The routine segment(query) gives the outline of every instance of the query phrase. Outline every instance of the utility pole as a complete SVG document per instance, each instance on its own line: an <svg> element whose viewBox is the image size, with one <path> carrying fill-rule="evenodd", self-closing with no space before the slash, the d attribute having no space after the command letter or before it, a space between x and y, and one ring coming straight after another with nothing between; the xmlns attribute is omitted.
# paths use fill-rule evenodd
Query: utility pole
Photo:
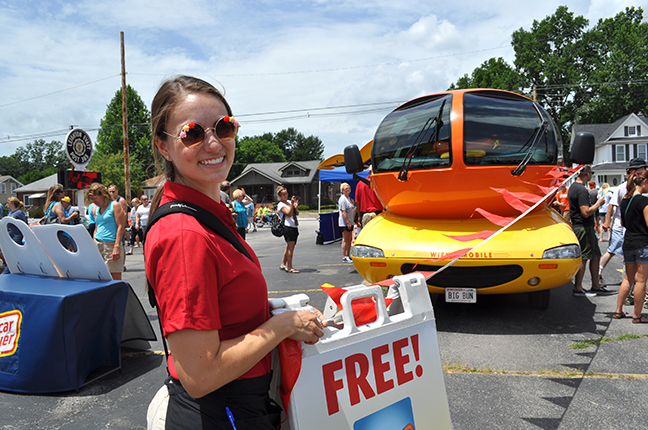
<svg viewBox="0 0 648 430"><path fill-rule="evenodd" d="M122 110L123 136L124 158L125 186L125 198L127 202L131 201L130 175L129 158L128 122L127 119L127 91L126 82L125 59L124 36L124 31L120 32L121 44L121 63L122 85Z"/></svg>

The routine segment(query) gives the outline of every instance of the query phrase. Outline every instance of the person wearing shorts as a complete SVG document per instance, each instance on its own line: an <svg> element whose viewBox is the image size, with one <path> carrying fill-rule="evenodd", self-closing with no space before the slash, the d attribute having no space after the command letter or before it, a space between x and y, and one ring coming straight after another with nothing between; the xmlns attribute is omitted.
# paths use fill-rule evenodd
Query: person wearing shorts
<svg viewBox="0 0 648 430"><path fill-rule="evenodd" d="M585 185L594 176L590 165L586 165L579 174L574 184L569 187L568 196L570 211L570 216L574 232L580 243L582 262L575 277L573 295L579 297L614 294L599 285L598 268L601 255L596 235L594 218L596 210L604 203L605 199L601 198L593 204L590 201L590 197ZM589 292L583 289L582 283L588 261L592 282L592 286Z"/></svg>
<svg viewBox="0 0 648 430"><path fill-rule="evenodd" d="M343 255L342 261L346 263L352 263L350 252L353 239L355 203L350 196L351 188L348 183L342 183L340 187L341 195L338 202L339 212L338 224L342 234L342 240L341 247Z"/></svg>
<svg viewBox="0 0 648 430"><path fill-rule="evenodd" d="M614 255L623 255L622 247L625 234L625 228L621 222L619 207L626 193L627 185L627 181L634 173L639 173L648 167L645 160L641 158L633 158L628 164L626 171L626 181L619 185L612 195L609 203L605 221L602 227L604 231L611 229L610 241L608 245L607 251L602 257L600 261L599 272L599 283L605 285L602 274L606 266Z"/></svg>
<svg viewBox="0 0 648 430"><path fill-rule="evenodd" d="M277 195L280 200L277 207L277 216L284 219L284 238L286 242L286 248L283 255L280 269L290 273L301 273L293 267L293 260L294 250L299 233L297 216L299 212L297 208L299 202L296 196L292 196L288 201L288 192L286 188L282 186L277 186Z"/></svg>
<svg viewBox="0 0 648 430"><path fill-rule="evenodd" d="M124 262L125 258L125 254L122 242L125 232L126 217L121 205L112 199L108 191L105 186L99 183L93 183L87 193L88 199L96 206L91 209L96 228L94 234L94 240L100 253L101 254L112 277L116 280L121 280Z"/></svg>
<svg viewBox="0 0 648 430"><path fill-rule="evenodd" d="M646 282L648 278L648 197L641 194L648 192L648 171L644 170L639 173L633 174L627 182L627 192L619 207L621 214L621 221L626 228L623 246L623 252L626 275L620 287L616 311L614 315L615 319L625 318L627 314L623 310L623 305L630 292L631 282L635 284L634 290L635 294L634 307L632 319L632 323L648 323L648 317L642 315L646 289Z"/></svg>

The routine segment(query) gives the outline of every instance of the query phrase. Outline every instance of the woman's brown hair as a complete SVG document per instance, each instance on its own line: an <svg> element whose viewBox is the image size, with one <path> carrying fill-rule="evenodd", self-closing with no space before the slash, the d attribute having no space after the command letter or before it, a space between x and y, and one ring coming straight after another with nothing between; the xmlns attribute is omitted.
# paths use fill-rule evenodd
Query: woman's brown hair
<svg viewBox="0 0 648 430"><path fill-rule="evenodd" d="M88 190L86 194L86 204L88 204L90 197L95 196L101 196L104 198L105 202L109 203L113 200L109 193L107 188L103 184L99 183L93 183Z"/></svg>
<svg viewBox="0 0 648 430"><path fill-rule="evenodd" d="M46 212L49 207L50 204L54 201L59 202L62 197L57 196L57 192L61 191L61 193L64 189L62 185L60 184L56 184L52 186L51 186L48 191L44 209Z"/></svg>
<svg viewBox="0 0 648 430"><path fill-rule="evenodd" d="M23 211L25 208L23 202L18 199L18 198L12 196L8 198L8 202L11 202L16 209L19 210Z"/></svg>
<svg viewBox="0 0 648 430"><path fill-rule="evenodd" d="M628 181L626 186L627 190L624 199L628 199L632 197L637 186L642 184L648 177L648 170L642 170L642 171L632 174Z"/></svg>
<svg viewBox="0 0 648 430"><path fill-rule="evenodd" d="M187 95L192 94L203 94L212 95L222 102L227 111L228 115L232 115L231 109L224 97L222 93L211 84L201 79L193 77L181 75L163 82L153 100L151 107L152 139L152 149L156 166L159 172L164 175L165 180L175 181L175 170L172 162L168 160L164 160L164 168L161 167L160 160L164 158L155 144L156 138L165 141L168 137L165 133L166 124L172 112L180 102L184 100ZM163 194L164 186L160 184L152 200L150 213L152 214L158 206Z"/></svg>

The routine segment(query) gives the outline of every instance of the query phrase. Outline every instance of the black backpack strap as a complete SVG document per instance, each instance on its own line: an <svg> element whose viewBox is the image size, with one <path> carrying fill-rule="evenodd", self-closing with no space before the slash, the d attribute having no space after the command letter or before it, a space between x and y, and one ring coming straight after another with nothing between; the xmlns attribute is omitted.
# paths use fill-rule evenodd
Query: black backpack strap
<svg viewBox="0 0 648 430"><path fill-rule="evenodd" d="M175 213L183 213L194 217L200 222L205 225L232 244L236 249L252 261L254 261L247 250L236 236L220 219L210 212L200 207L188 202L182 201L172 201L159 206L148 218L143 244L146 242L146 236L156 221L167 215ZM169 352L165 339L154 290L147 277L147 281L149 302L152 307L156 308L158 315L158 319L160 326L160 331L167 361L168 363ZM168 366L167 373L169 373Z"/></svg>

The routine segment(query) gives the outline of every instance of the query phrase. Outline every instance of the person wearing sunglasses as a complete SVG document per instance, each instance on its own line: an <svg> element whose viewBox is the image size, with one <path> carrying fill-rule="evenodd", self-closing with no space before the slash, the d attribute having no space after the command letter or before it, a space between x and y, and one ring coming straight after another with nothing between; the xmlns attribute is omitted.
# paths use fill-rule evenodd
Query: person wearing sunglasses
<svg viewBox="0 0 648 430"><path fill-rule="evenodd" d="M95 224L94 241L111 275L114 280L121 280L124 266L125 256L125 251L122 245L125 232L126 218L121 205L114 200L110 195L107 188L102 183L93 183L88 190L86 195L87 203L91 202L94 206L90 210Z"/></svg>
<svg viewBox="0 0 648 430"><path fill-rule="evenodd" d="M147 195L142 195L140 198L140 204L136 210L136 218L135 225L136 231L141 232L142 244L144 245L146 238L146 229L151 208L149 199Z"/></svg>
<svg viewBox="0 0 648 430"><path fill-rule="evenodd" d="M280 408L270 400L268 393L270 384L270 353L285 338L314 343L323 335L320 312L288 312L270 317L267 288L257 256L245 240L239 240L251 258L234 248L230 242L189 214L173 213L159 219L148 231L145 246L146 274L157 301L161 325L170 349L168 368L170 375L149 406L148 428L153 428L164 420L166 428L181 429L212 428L232 428L228 415L232 416L238 429L276 429L280 421ZM157 190L152 202L152 215L159 205L175 201L185 201L211 212L239 239L229 209L221 202L220 185L226 179L234 160L235 140L239 125L223 95L209 83L195 77L179 76L163 83L153 99L151 111L154 159L164 160L165 183Z"/></svg>
<svg viewBox="0 0 648 430"><path fill-rule="evenodd" d="M75 219L79 217L79 213L75 212L68 216L65 211L61 203L62 198L66 196L62 184L55 184L49 188L47 195L45 206L46 209L43 217L39 222L39 224L49 224L54 223L65 224L69 224L71 220ZM62 244L67 248L67 243Z"/></svg>

